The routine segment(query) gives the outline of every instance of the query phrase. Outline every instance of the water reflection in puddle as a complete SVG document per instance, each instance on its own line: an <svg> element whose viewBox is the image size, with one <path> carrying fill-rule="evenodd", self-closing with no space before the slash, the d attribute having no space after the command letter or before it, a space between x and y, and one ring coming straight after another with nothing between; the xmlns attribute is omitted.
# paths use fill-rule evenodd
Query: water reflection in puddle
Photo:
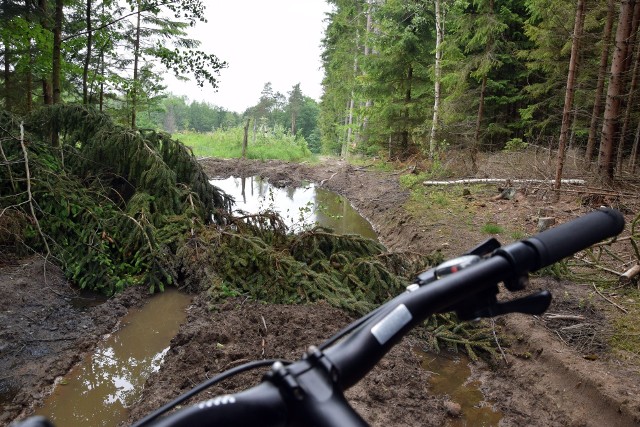
<svg viewBox="0 0 640 427"><path fill-rule="evenodd" d="M211 180L211 183L235 198L236 202L234 209L252 214L269 209L279 212L289 227L296 231L318 225L330 228L339 234L358 234L364 237L377 240L377 236L370 223L357 212L345 197L319 187L312 183L306 185L302 187L276 187L266 180L259 177L240 178L230 177L231 178Z"/></svg>
<svg viewBox="0 0 640 427"><path fill-rule="evenodd" d="M503 414L493 410L487 402L486 402L477 382L468 382L471 372L468 359L458 355L435 354L417 351L422 360L422 367L432 373L429 383L431 392L435 395L447 395L451 401L461 405L461 416L456 418L449 418L444 426L449 427L491 427L498 426Z"/></svg>
<svg viewBox="0 0 640 427"><path fill-rule="evenodd" d="M80 426L115 426L127 418L126 407L134 402L140 395L145 381L151 373L158 370L171 340L177 332L180 324L185 320L185 309L191 298L172 289L168 289L164 293L153 296L142 309L133 309L122 319L121 328L98 345L95 352L69 372L45 401L44 406L36 412L50 419L57 425L67 427Z"/></svg>

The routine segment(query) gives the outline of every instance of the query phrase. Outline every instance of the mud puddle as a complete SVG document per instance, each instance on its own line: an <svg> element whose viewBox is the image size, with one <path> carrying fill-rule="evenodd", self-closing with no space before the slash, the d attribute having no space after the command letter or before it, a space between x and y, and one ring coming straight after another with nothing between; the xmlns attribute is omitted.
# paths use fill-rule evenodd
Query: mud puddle
<svg viewBox="0 0 640 427"><path fill-rule="evenodd" d="M460 405L460 416L449 418L444 427L497 427L503 415L491 407L486 401L479 387L479 383L469 382L471 371L469 365L470 361L462 355L440 354L436 355L429 353L416 351L422 360L422 367L431 373L429 384L432 394L447 396L453 404Z"/></svg>
<svg viewBox="0 0 640 427"><path fill-rule="evenodd" d="M50 419L58 426L114 426L127 419L127 407L133 404L141 395L144 383L150 374L159 369L170 342L177 332L180 325L185 319L185 310L191 298L171 288L151 298L144 307L131 309L127 315L122 318L120 328L99 344L94 353L89 355L63 378L59 379L53 392L36 412ZM83 303L96 302L92 300L82 300Z"/></svg>
<svg viewBox="0 0 640 427"><path fill-rule="evenodd" d="M231 196L236 200L235 210L252 214L267 210L277 211L285 220L288 226L294 231L298 231L318 225L330 228L339 234L357 234L370 239L378 240L377 235L370 223L356 211L345 197L310 183L297 187L273 185L267 180L256 176L245 178L232 177L209 181Z"/></svg>

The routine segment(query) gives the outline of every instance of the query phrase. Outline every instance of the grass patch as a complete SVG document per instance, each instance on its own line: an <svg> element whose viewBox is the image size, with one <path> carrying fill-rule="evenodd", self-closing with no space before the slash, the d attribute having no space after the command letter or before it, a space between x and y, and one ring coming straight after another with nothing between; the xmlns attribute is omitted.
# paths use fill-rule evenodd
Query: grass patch
<svg viewBox="0 0 640 427"><path fill-rule="evenodd" d="M268 159L277 159L287 161L297 161L310 160L314 157L308 148L305 140L301 137L294 137L289 135L281 129L276 129L264 132L258 132L255 136L250 132L246 154L247 158L263 160ZM230 129L206 133L199 133L189 132L176 134L172 136L191 148L197 157L238 158L242 157L242 144L244 133L242 128L238 127Z"/></svg>
<svg viewBox="0 0 640 427"><path fill-rule="evenodd" d="M487 234L499 234L503 233L504 229L498 225L494 223L485 223L482 227L481 229L482 233Z"/></svg>
<svg viewBox="0 0 640 427"><path fill-rule="evenodd" d="M610 343L614 351L622 353L624 358L633 358L637 361L640 361L640 299L636 291L630 290L624 294L623 305L628 312L623 315L618 313L615 319L612 323L614 328L614 332L612 337Z"/></svg>

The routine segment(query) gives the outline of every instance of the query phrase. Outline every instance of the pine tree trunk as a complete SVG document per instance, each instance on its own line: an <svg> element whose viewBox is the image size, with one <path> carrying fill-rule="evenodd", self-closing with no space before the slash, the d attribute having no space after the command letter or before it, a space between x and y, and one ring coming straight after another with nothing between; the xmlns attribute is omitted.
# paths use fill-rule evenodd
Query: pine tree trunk
<svg viewBox="0 0 640 427"><path fill-rule="evenodd" d="M584 8L585 0L578 0L576 8L576 13L574 26L572 46L566 88L559 144L554 188L559 189L561 185L562 172L564 164L566 148L571 119L571 115L575 90L575 78L577 71L577 61L584 20Z"/></svg>
<svg viewBox="0 0 640 427"><path fill-rule="evenodd" d="M61 103L61 50L62 42L61 38L62 32L63 10L63 0L55 0L55 6L53 40L52 76L53 104L57 104Z"/></svg>
<svg viewBox="0 0 640 427"><path fill-rule="evenodd" d="M26 106L26 112L29 113L32 111L33 83L33 79L32 75L33 71L33 50L31 45L32 39L30 38L28 42L29 46L27 51L28 59L28 66L26 74ZM25 2L25 18L27 22L32 22L31 9L31 1L27 0Z"/></svg>
<svg viewBox="0 0 640 427"><path fill-rule="evenodd" d="M638 150L640 143L640 120L637 126L633 144L629 160L629 166L631 174L635 174L637 166L638 154Z"/></svg>
<svg viewBox="0 0 640 427"><path fill-rule="evenodd" d="M47 30L51 30L50 22L48 18L48 0L38 0L38 11L41 17L40 22L43 29ZM42 88L43 95L43 102L45 105L49 105L53 103L51 86L48 77L42 76L40 80Z"/></svg>
<svg viewBox="0 0 640 427"><path fill-rule="evenodd" d="M11 57L10 53L11 47L8 39L6 35L3 41L4 53L4 92L5 102L4 107L7 111L11 111L12 107L12 97L13 89L11 85L12 81L11 70L10 63L11 65ZM4 15L7 16L9 7L8 0L3 0L2 5Z"/></svg>
<svg viewBox="0 0 640 427"><path fill-rule="evenodd" d="M473 143L470 152L472 164L472 171L474 174L478 172L477 156L479 151L480 141L481 126L483 118L484 110L484 101L486 89L487 81L487 75L485 74L482 79L480 96L478 110L475 133Z"/></svg>
<svg viewBox="0 0 640 427"><path fill-rule="evenodd" d="M616 170L621 171L625 144L627 139L627 134L629 129L632 109L635 106L633 102L635 96L635 92L637 88L638 74L639 69L638 65L640 61L640 43L637 43L636 50L635 60L633 64L632 78L626 100L626 105L624 118L617 149L616 162ZM636 9L640 9L640 1L636 5Z"/></svg>
<svg viewBox="0 0 640 427"><path fill-rule="evenodd" d="M367 0L367 11L366 34L364 46L364 54L365 58L371 54L372 50L369 45L369 37L372 31L373 25L373 19L372 17L373 9L372 5L375 0ZM373 104L372 99L367 99L365 103L365 110L362 125L362 134L364 138L367 138L367 130L369 122L368 114ZM362 141L367 144L366 140Z"/></svg>
<svg viewBox="0 0 640 427"><path fill-rule="evenodd" d="M347 130L347 137L345 143L342 148L341 157L345 159L347 158L349 148L352 144L353 134L353 122L355 103L355 87L351 92L351 97L349 103L348 111ZM358 68L357 53L357 49L354 55L353 78L352 84L355 86ZM356 45L358 44L356 41Z"/></svg>
<svg viewBox="0 0 640 427"><path fill-rule="evenodd" d="M131 126L134 130L136 127L136 115L138 91L139 80L138 74L140 50L141 19L140 5L138 3L138 8L136 16L136 34L134 44L134 59L133 82L131 92Z"/></svg>
<svg viewBox="0 0 640 427"><path fill-rule="evenodd" d="M437 146L437 139L436 141L439 118L441 95L441 71L442 49L441 47L444 35L444 25L442 17L441 0L435 0L436 39L436 49L434 69L434 100L432 124L430 135L429 153L430 159L434 158Z"/></svg>
<svg viewBox="0 0 640 427"><path fill-rule="evenodd" d="M403 116L404 114L404 119L403 130L401 136L401 146L402 150L401 154L401 158L405 158L407 154L409 146L409 127L410 113L409 109L412 101L413 69L413 67L410 63L407 73L407 87L405 92L404 107Z"/></svg>
<svg viewBox="0 0 640 427"><path fill-rule="evenodd" d="M244 127L243 139L242 148L242 159L246 159L246 154L248 143L248 132L250 124L250 119L247 119L246 125Z"/></svg>
<svg viewBox="0 0 640 427"><path fill-rule="evenodd" d="M4 107L7 111L11 111L12 107L11 96L13 90L11 86L11 81L10 56L10 47L9 43L5 39L4 43L4 81L5 103Z"/></svg>
<svg viewBox="0 0 640 427"><path fill-rule="evenodd" d="M596 139L598 124L600 117L606 71L608 62L615 9L615 4L614 0L608 0L608 6L606 20L603 35L603 44L598 72L598 78L596 88L594 104L591 117L588 139L585 155L585 160L589 165L592 162Z"/></svg>
<svg viewBox="0 0 640 427"><path fill-rule="evenodd" d="M598 172L601 178L609 182L613 181L615 166L615 139L618 126L618 118L620 107L620 99L624 89L623 85L626 61L627 46L630 35L636 0L622 0L620 10L618 26L616 31L614 56L612 61L603 122L598 164Z"/></svg>
<svg viewBox="0 0 640 427"><path fill-rule="evenodd" d="M88 86L88 72L91 59L92 45L92 22L91 18L92 8L92 0L86 0L86 28L87 36L86 55L84 63L82 86L83 88L83 104L87 105L89 101Z"/></svg>

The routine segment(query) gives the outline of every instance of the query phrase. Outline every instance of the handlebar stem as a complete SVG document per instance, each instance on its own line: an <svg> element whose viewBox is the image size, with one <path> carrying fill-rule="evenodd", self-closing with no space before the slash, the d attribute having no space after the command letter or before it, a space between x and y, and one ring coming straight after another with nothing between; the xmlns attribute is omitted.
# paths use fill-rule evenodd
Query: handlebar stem
<svg viewBox="0 0 640 427"><path fill-rule="evenodd" d="M328 427L340 426L349 427L368 427L367 423L361 417L347 402L338 381L338 372L327 357L317 347L312 346L300 362L286 367L279 363L275 363L271 371L265 375L264 380L276 385L289 409L289 425L297 426Z"/></svg>

